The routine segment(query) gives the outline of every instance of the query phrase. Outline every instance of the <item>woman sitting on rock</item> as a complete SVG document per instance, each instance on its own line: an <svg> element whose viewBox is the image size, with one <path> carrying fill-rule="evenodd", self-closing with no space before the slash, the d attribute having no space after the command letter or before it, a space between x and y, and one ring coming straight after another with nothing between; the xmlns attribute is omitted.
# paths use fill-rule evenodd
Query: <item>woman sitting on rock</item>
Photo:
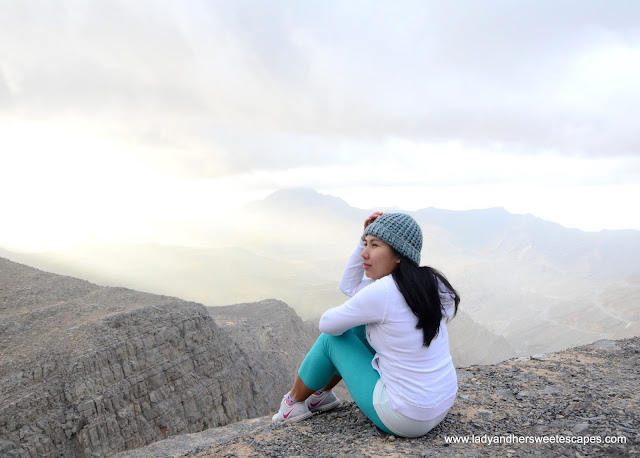
<svg viewBox="0 0 640 458"><path fill-rule="evenodd" d="M321 317L319 327L322 333L303 361L292 389L284 397L279 410L271 419L276 423L294 422L308 418L316 411L325 411L335 408L341 402L330 390L343 378L356 404L375 425L388 434L404 437L416 437L424 435L442 421L453 404L457 390L457 378L450 354L446 320L455 316L460 299L458 294L443 275L431 267L419 267L423 233L416 221L407 214L376 212L366 219L364 233L356 249L350 257L340 282L340 290L352 298L340 306L327 310Z"/></svg>

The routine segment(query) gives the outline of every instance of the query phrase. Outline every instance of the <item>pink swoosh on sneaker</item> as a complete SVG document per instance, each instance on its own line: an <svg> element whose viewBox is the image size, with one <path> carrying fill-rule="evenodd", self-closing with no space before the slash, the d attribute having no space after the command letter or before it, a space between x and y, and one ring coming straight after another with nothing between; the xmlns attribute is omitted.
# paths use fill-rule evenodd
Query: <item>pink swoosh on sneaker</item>
<svg viewBox="0 0 640 458"><path fill-rule="evenodd" d="M315 403L312 400L310 403L310 407L313 408L314 408L322 402L322 400L319 401Z"/></svg>
<svg viewBox="0 0 640 458"><path fill-rule="evenodd" d="M294 409L291 409L288 413L284 414L283 415L283 416L286 420L288 417Z"/></svg>

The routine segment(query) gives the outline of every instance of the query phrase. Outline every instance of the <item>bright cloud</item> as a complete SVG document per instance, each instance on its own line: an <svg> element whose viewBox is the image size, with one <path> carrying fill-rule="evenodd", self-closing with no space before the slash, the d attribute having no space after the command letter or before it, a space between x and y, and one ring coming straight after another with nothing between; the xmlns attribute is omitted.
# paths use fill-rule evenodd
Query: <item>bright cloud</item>
<svg viewBox="0 0 640 458"><path fill-rule="evenodd" d="M158 231L186 221L197 226L207 208L229 208L282 187L307 186L342 197L355 206L393 205L408 209L429 206L459 209L498 206L586 229L640 227L640 218L621 204L640 192L640 152L635 113L640 102L640 29L640 4L622 1L535 2L347 2L159 1L117 2L100 0L51 2L0 2L0 191L7 196L8 222L0 230L0 245L44 246L96 235L163 239Z"/></svg>

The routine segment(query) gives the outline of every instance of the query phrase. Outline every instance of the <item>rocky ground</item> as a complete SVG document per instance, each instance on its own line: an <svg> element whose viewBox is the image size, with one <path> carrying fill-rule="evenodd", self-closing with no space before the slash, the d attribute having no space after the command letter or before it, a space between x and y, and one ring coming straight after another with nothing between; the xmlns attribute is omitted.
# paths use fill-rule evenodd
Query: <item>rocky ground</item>
<svg viewBox="0 0 640 458"><path fill-rule="evenodd" d="M277 337L285 330L295 331L303 325L302 320L284 303L269 300L253 305L254 313L272 315L279 319L263 320L261 326L251 326L251 315L246 320L250 325L242 326L239 320L233 325L217 326L203 305L174 298L143 293L123 288L101 287L82 280L48 273L0 258L0 457L68 457L111 456L123 450L137 448L175 435L191 433L267 414L292 384L293 371L281 370L289 359L287 354L274 349L287 345ZM240 345L235 328L242 328L253 345ZM310 342L292 341L301 354Z"/></svg>
<svg viewBox="0 0 640 458"><path fill-rule="evenodd" d="M456 403L447 418L426 436L418 439L401 439L388 436L373 426L353 403L345 403L330 413L316 414L310 419L296 425L274 426L266 416L194 434L173 437L145 448L121 453L117 457L186 457L377 456L555 456L585 457L592 456L640 456L640 396L637 391L640 386L640 337L617 341L601 341L557 353L512 359L492 366L475 366L458 370L460 389ZM448 443L449 438L467 443ZM536 443L518 443L518 441L541 441ZM488 444L489 440L503 442Z"/></svg>

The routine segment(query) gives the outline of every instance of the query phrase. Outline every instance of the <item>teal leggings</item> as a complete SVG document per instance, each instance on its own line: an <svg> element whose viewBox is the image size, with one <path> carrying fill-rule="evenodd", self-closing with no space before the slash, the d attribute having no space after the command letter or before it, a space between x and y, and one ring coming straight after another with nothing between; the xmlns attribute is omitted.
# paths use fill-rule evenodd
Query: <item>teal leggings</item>
<svg viewBox="0 0 640 458"><path fill-rule="evenodd" d="M322 333L306 356L299 370L298 374L307 387L314 390L320 390L336 375L341 376L354 400L363 413L378 427L386 433L391 435L393 434L382 422L377 414L373 405L373 392L376 384L380 378L379 374L372 366L371 362L375 353L374 349L369 345L366 338L365 325L350 329L340 336L334 336Z"/></svg>

